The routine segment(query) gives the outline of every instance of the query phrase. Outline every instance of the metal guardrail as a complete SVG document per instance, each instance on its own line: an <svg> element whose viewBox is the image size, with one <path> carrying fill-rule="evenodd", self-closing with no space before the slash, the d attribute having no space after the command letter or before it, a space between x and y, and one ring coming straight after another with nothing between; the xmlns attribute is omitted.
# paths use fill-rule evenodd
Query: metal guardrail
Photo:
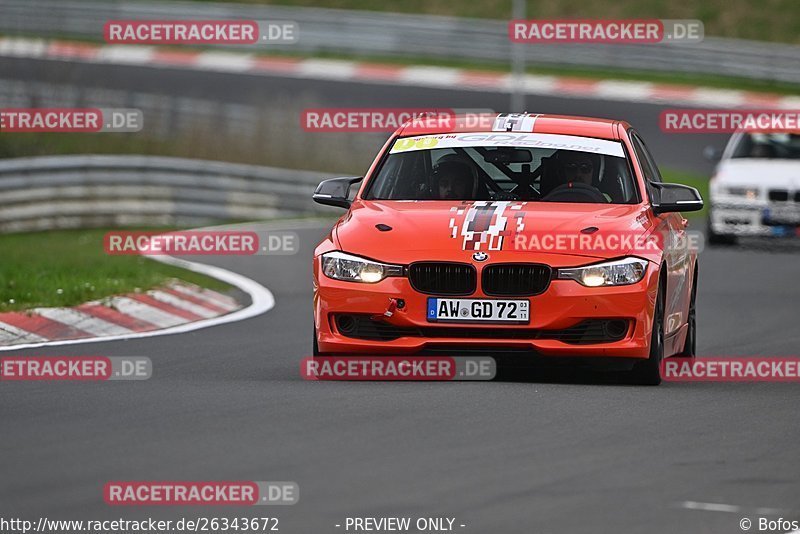
<svg viewBox="0 0 800 534"><path fill-rule="evenodd" d="M302 51L308 53L328 52L361 55L401 56L434 59L461 59L509 62L512 48L507 35L507 21L488 20L330 9L170 1L30 0L0 0L0 32L8 34L31 34L101 39L104 22L110 19L226 19L293 20L299 23L299 40L294 44L268 46L273 49ZM707 37L703 43L661 45L618 45L576 44L523 46L528 63L713 74L789 82L800 82L800 46L722 38Z"/></svg>
<svg viewBox="0 0 800 534"><path fill-rule="evenodd" d="M82 156L54 156L0 160L0 233L65 228L113 226L155 226L168 225L195 226L218 222L261 219L333 211L314 204L311 198L315 186L328 175L313 172L211 161L149 156Z"/></svg>

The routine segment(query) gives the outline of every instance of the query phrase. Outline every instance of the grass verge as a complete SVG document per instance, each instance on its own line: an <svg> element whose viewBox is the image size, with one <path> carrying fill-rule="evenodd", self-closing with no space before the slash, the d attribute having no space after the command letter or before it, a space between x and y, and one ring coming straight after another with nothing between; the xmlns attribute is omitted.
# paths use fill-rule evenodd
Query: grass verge
<svg viewBox="0 0 800 534"><path fill-rule="evenodd" d="M113 295L146 290L162 284L171 279L181 280L219 291L230 290L231 286L215 279L179 268L163 264L141 256L111 256L104 253L103 237L107 230L103 229L86 230L68 230L0 235L0 248L3 252L3 260L0 264L0 312L19 310L45 306L71 306Z"/></svg>

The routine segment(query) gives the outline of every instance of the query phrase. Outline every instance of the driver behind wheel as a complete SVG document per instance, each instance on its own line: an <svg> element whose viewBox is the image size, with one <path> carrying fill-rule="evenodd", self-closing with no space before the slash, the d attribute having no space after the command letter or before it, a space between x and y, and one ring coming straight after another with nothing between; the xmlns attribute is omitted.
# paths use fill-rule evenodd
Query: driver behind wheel
<svg viewBox="0 0 800 534"><path fill-rule="evenodd" d="M477 178L474 171L467 162L456 160L447 160L438 162L434 167L433 174L435 189L438 199L447 200L471 200L475 198L477 187Z"/></svg>
<svg viewBox="0 0 800 534"><path fill-rule="evenodd" d="M562 185L566 185L570 188L572 183L579 183L591 186L596 188L595 178L599 165L596 156L587 153L570 151L561 153L558 159L561 167ZM606 193L601 191L607 202L612 202L611 196Z"/></svg>

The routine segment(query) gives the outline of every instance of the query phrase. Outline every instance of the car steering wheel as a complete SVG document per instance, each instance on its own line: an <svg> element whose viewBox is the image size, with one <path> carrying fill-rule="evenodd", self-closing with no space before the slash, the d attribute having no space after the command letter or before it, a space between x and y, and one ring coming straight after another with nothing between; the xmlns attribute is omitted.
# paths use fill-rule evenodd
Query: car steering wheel
<svg viewBox="0 0 800 534"><path fill-rule="evenodd" d="M602 192L597 188L591 185L580 182L572 182L574 183L563 184L555 188L541 199L542 201L563 202L580 202L603 203L608 203L608 201Z"/></svg>

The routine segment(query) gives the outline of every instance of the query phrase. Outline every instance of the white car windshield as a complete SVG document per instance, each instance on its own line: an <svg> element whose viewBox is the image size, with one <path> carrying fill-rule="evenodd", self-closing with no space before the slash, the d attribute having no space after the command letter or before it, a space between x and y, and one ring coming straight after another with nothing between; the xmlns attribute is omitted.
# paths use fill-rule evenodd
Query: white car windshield
<svg viewBox="0 0 800 534"><path fill-rule="evenodd" d="M756 158L779 159L800 159L800 134L796 133L749 133L742 136L732 155L732 158Z"/></svg>

